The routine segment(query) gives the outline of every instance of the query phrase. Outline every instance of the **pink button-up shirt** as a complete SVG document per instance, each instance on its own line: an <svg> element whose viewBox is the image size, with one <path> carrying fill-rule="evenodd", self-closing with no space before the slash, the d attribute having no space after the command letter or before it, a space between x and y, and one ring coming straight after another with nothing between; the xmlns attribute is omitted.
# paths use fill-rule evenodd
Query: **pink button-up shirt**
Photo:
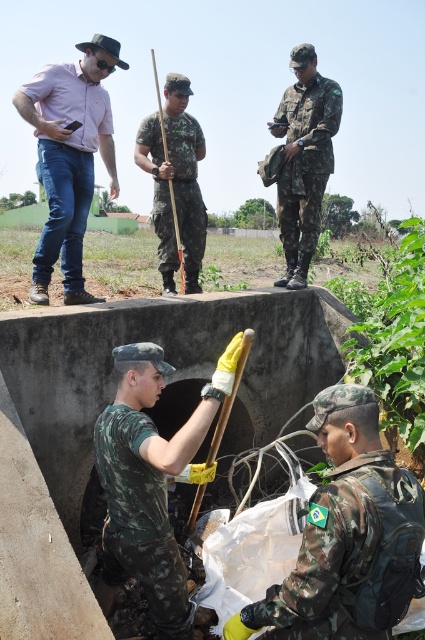
<svg viewBox="0 0 425 640"><path fill-rule="evenodd" d="M32 100L38 113L47 121L51 121L66 118L64 126L76 120L84 125L70 136L69 146L88 152L96 152L98 148L98 134L114 134L113 121L109 94L101 84L88 83L83 75L79 62L71 63L51 64L47 65L33 77L31 81L21 86L20 90ZM39 138L46 139L50 138L36 129L33 134Z"/></svg>

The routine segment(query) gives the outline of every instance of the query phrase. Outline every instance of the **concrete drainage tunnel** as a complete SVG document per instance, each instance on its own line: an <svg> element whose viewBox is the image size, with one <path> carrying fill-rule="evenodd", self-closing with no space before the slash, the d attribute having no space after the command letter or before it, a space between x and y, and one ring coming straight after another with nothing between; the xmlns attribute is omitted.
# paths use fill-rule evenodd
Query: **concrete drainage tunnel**
<svg viewBox="0 0 425 640"><path fill-rule="evenodd" d="M199 401L201 387L210 380L218 357L235 332L251 327L256 334L220 448L220 476L225 475L233 457L242 451L266 445L277 437L283 425L316 395L321 389L340 380L345 370L340 348L355 317L332 295L318 286L295 292L261 289L250 292L210 294L183 299L136 299L88 308L38 309L34 312L0 314L1 339L0 414L2 441L0 470L3 502L0 518L0 637L15 640L51 638L104 640L113 636L77 560L82 551L81 531L94 476L91 440L94 420L114 397L111 350L117 345L145 341L155 342L164 347L166 359L178 369L151 414L162 436L169 438L188 419ZM289 433L303 428L311 415L309 407L289 427ZM211 441L207 438L194 461L205 461ZM218 491L226 491L226 480L218 480ZM268 479L273 484L273 472Z"/></svg>

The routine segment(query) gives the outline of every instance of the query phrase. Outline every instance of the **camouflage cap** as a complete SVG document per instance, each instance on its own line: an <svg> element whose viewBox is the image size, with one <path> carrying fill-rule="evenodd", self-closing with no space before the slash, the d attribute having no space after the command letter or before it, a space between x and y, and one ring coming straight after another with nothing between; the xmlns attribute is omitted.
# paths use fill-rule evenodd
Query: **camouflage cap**
<svg viewBox="0 0 425 640"><path fill-rule="evenodd" d="M298 68L306 65L314 59L317 55L315 49L313 45L307 43L303 43L293 48L290 54L291 61L290 64L290 68Z"/></svg>
<svg viewBox="0 0 425 640"><path fill-rule="evenodd" d="M313 431L318 431L326 422L330 414L336 411L361 405L373 403L377 404L376 398L373 392L370 388L356 384L338 384L327 388L318 393L313 401L313 406L315 411L315 415L306 426L306 429Z"/></svg>
<svg viewBox="0 0 425 640"><path fill-rule="evenodd" d="M116 362L146 361L150 361L162 375L169 375L175 371L175 368L171 365L164 361L164 351L160 346L150 342L143 342L141 343L136 343L119 346L113 349L112 353Z"/></svg>
<svg viewBox="0 0 425 640"><path fill-rule="evenodd" d="M191 83L189 79L185 76L181 74L175 73L169 73L166 78L165 88L171 91L177 91L177 92L187 96L194 95L190 87Z"/></svg>

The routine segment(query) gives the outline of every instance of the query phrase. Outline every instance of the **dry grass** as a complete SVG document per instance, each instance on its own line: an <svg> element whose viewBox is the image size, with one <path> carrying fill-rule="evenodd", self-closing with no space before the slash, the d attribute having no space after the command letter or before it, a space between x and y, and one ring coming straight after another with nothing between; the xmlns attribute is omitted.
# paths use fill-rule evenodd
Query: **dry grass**
<svg viewBox="0 0 425 640"><path fill-rule="evenodd" d="M156 297L161 295L161 277L157 270L157 238L152 231L139 231L129 236L115 235L104 232L87 232L84 244L84 272L87 290L96 295L106 296L107 301L138 297ZM273 281L282 274L283 258L277 253L281 243L271 234L265 238L246 238L210 233L208 237L204 265L205 278L204 292L217 290L217 286L250 289L273 286ZM26 301L32 270L32 258L39 236L39 231L10 229L0 229L0 253L2 257L2 268L0 274L0 311L5 311L35 308ZM351 280L360 279L373 289L379 277L376 263L367 264L362 269L359 265L326 257L313 266L314 284L322 285L326 281L340 274ZM63 302L62 277L58 263L55 269L50 290L51 306L61 306ZM340 251L343 246L342 242L331 244L335 251ZM219 270L217 277L212 274Z"/></svg>

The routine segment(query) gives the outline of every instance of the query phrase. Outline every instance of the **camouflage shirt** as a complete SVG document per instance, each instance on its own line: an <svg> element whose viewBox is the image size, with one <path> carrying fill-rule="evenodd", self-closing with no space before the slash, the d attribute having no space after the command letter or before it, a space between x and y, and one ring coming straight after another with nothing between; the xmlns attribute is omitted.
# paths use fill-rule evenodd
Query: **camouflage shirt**
<svg viewBox="0 0 425 640"><path fill-rule="evenodd" d="M395 465L391 451L378 451L360 455L332 471L334 481L319 488L310 499L310 514L317 510L317 524L307 522L295 570L279 585L273 585L267 591L266 598L252 605L255 623L264 626L272 625L278 629L287 628L283 636L288 640L342 640L354 638L358 640L382 640L391 636L386 632L359 630L339 605L338 588L352 582L358 575L359 567L368 567L374 556L380 540L380 527L375 505L366 492L357 493L343 475L370 464L393 494L401 477L401 470Z"/></svg>
<svg viewBox="0 0 425 640"><path fill-rule="evenodd" d="M108 516L112 525L124 532L131 533L134 539L146 540L156 536L168 523L167 486L166 474L156 469L141 458L139 454L139 447L146 438L158 435L157 429L150 417L125 405L107 406L97 420L94 430L94 451L95 465L102 485L106 493L108 508Z"/></svg>
<svg viewBox="0 0 425 640"><path fill-rule="evenodd" d="M299 83L290 86L285 92L275 116L275 120L289 121L287 140L288 144L302 138L304 147L301 158L301 170L304 174L309 172L330 174L334 172L334 156L331 138L338 132L342 115L343 101L341 87L332 80L323 77L318 73L306 88Z"/></svg>
<svg viewBox="0 0 425 640"><path fill-rule="evenodd" d="M175 179L192 179L197 178L198 170L195 151L205 145L205 139L201 128L197 120L186 112L177 117L171 117L164 112L164 123L169 159L175 170ZM136 143L149 147L152 160L159 167L165 160L159 112L155 112L143 120L137 134Z"/></svg>

